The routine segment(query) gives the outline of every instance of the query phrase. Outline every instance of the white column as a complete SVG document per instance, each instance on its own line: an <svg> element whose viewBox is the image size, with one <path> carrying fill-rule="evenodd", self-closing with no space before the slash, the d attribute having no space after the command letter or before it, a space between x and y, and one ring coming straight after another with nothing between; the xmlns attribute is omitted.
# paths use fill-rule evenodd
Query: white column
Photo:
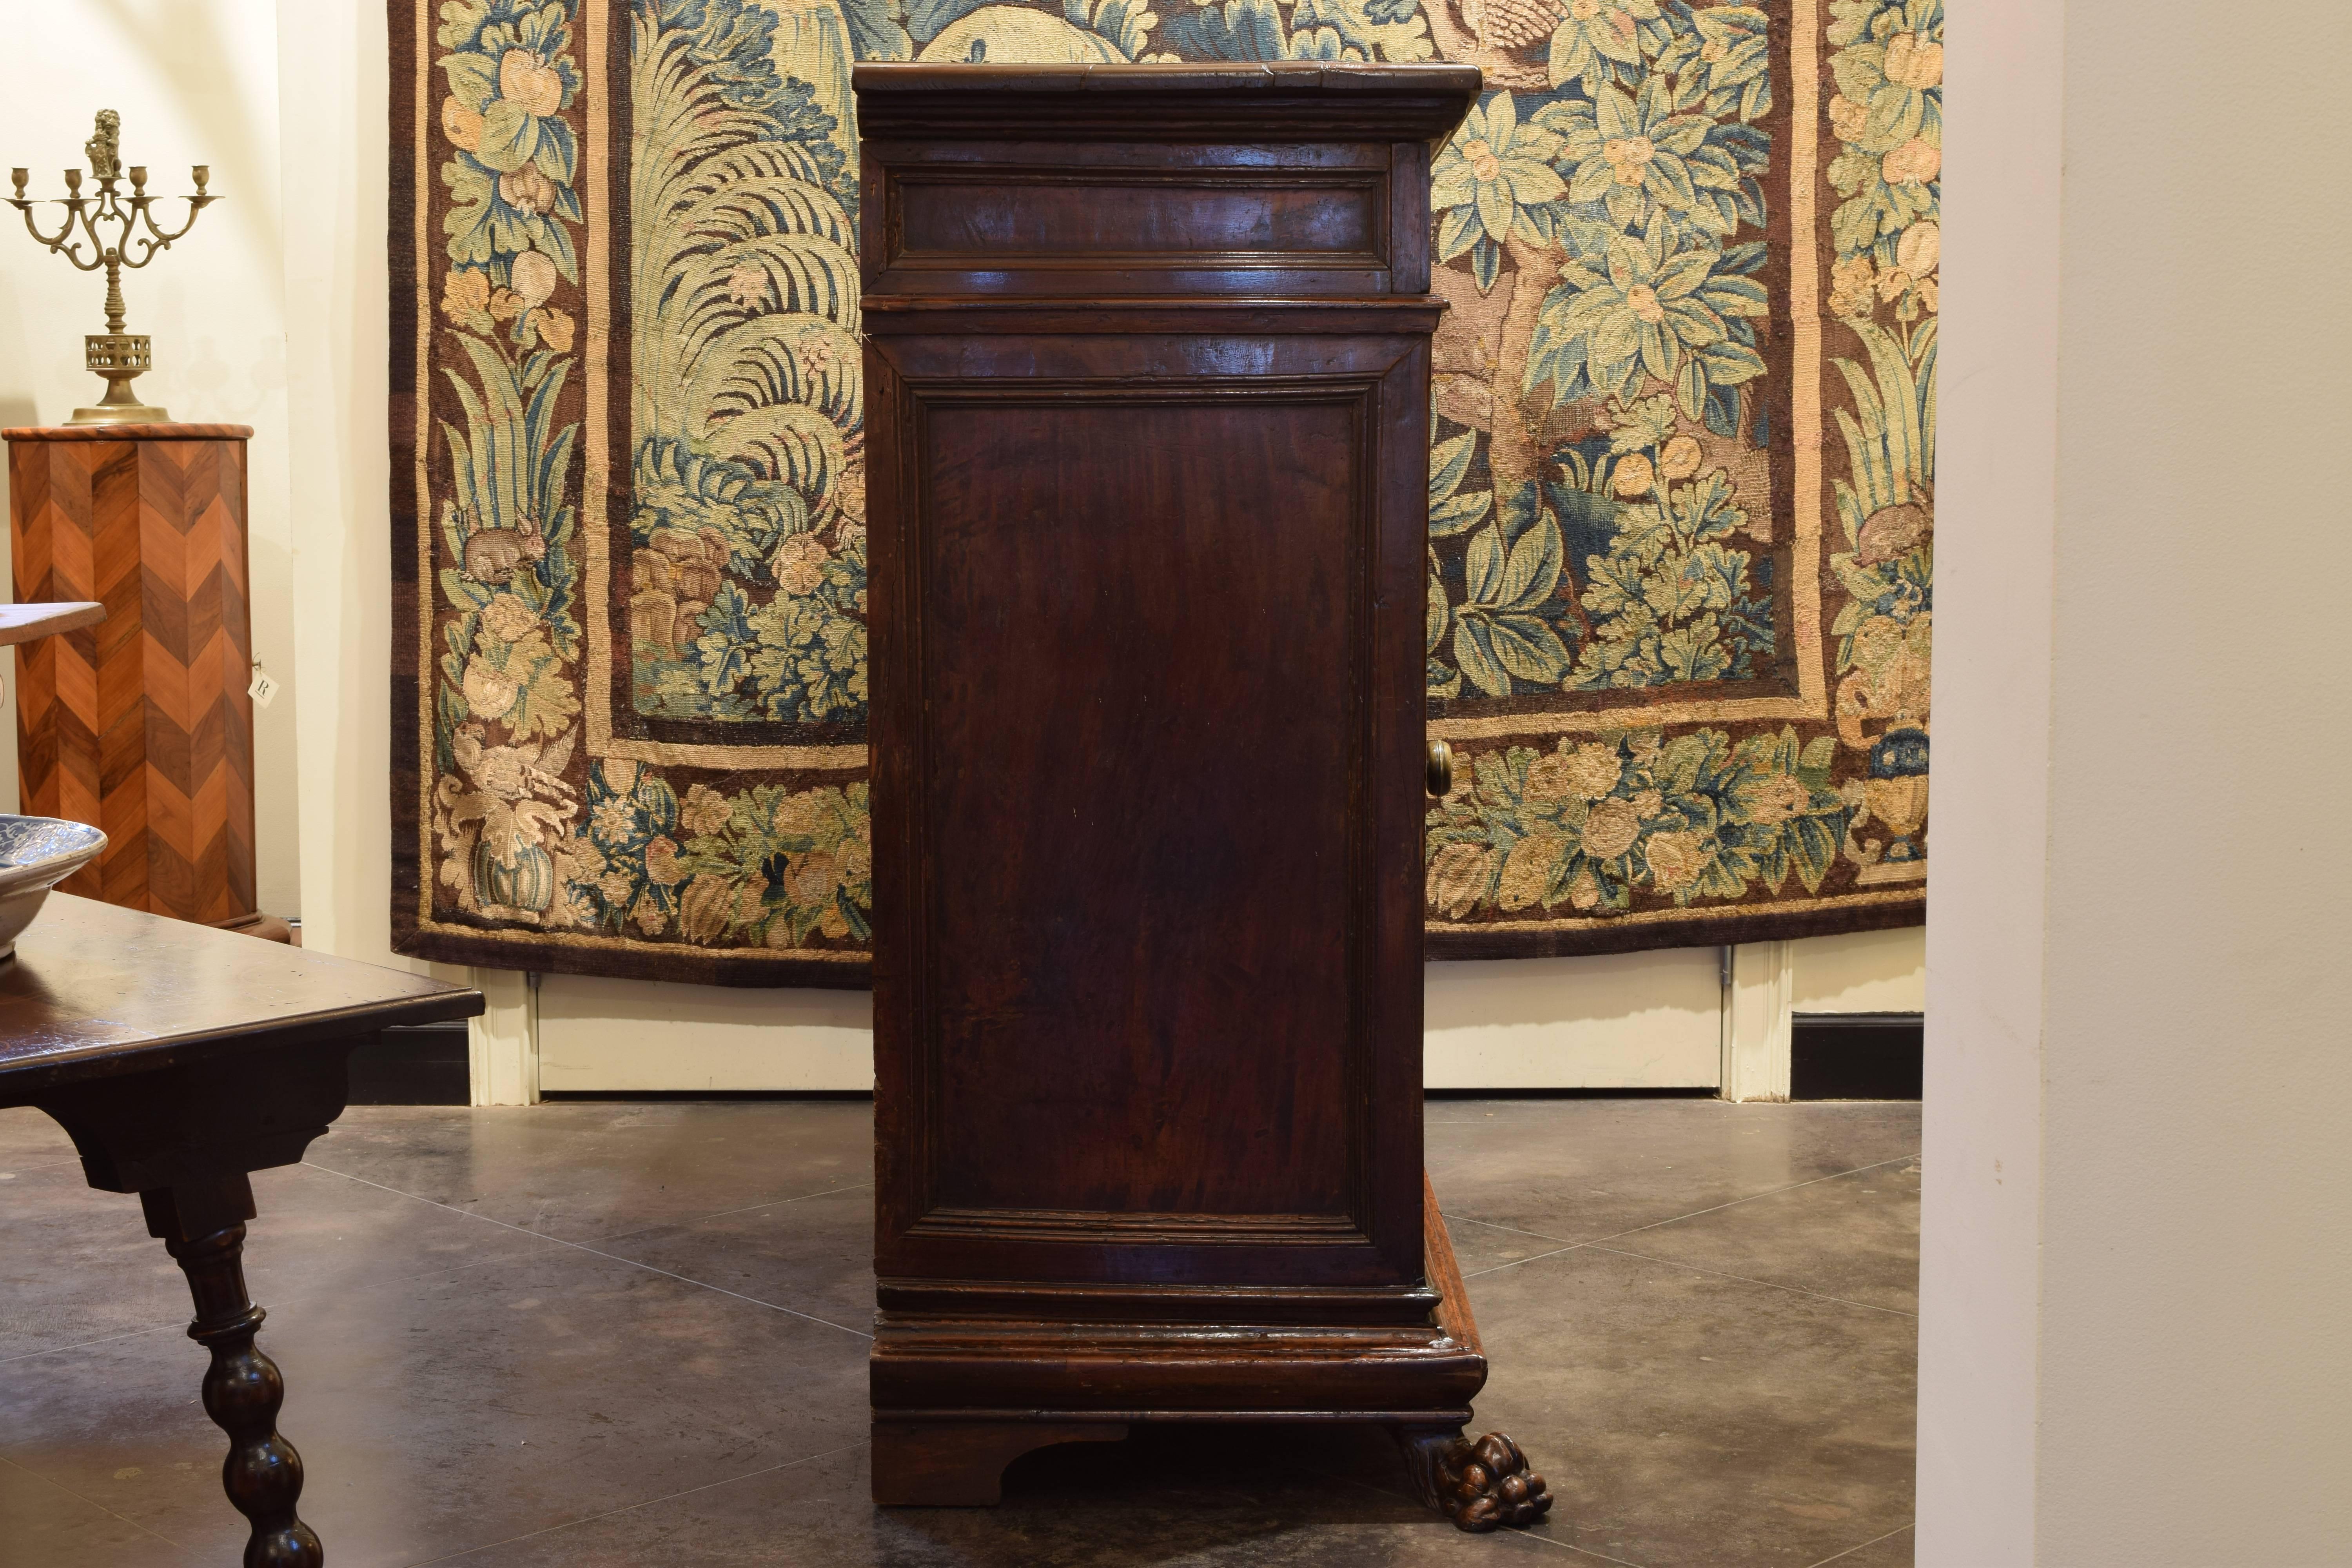
<svg viewBox="0 0 2352 1568"><path fill-rule="evenodd" d="M1730 1100L1786 1101L1790 1093L1795 943L1789 941L1740 944L1730 948L1724 994L1721 1098Z"/></svg>
<svg viewBox="0 0 2352 1568"><path fill-rule="evenodd" d="M1927 933L1916 1560L1921 1568L2021 1568L2034 1562L2039 1376L2042 894L2049 761L2056 431L2063 0L1977 0L1948 30L1945 202L1937 489L1933 871Z"/></svg>
<svg viewBox="0 0 2352 1568"><path fill-rule="evenodd" d="M540 1102L539 987L525 973L505 970L474 969L469 981L483 993L487 1005L484 1014L469 1022L470 1101L477 1106L528 1106Z"/></svg>
<svg viewBox="0 0 2352 1568"><path fill-rule="evenodd" d="M390 951L391 889L389 664L393 631L389 532L387 177L388 100L384 7L280 0L278 7L282 178L290 210L284 245L295 626L302 888L305 946L349 958L418 969Z"/></svg>

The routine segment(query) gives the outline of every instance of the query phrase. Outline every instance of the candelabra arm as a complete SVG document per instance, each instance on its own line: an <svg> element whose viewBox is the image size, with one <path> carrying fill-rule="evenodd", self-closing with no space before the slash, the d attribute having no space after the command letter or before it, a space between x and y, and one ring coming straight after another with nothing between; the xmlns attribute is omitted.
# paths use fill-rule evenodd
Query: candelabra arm
<svg viewBox="0 0 2352 1568"><path fill-rule="evenodd" d="M70 203L92 247L94 259L88 271L104 266L111 270L119 262L121 216L116 208L110 182L101 182L101 196L86 204L78 201ZM118 228L118 241L110 244L99 229L100 222L112 222Z"/></svg>
<svg viewBox="0 0 2352 1568"><path fill-rule="evenodd" d="M104 264L103 245L100 246L98 253L86 260L81 254L80 242L72 238L78 212L69 209L61 226L55 236L45 235L39 230L34 212L37 202L11 197L11 203L23 214L28 233L44 247L64 257L80 270L92 271ZM76 202L68 204L70 209L78 209L82 204Z"/></svg>
<svg viewBox="0 0 2352 1568"><path fill-rule="evenodd" d="M175 230L166 232L155 221L152 209L152 198L139 198L135 204L138 217L144 222L149 234L137 237L146 247L138 262L127 264L136 267L144 265L158 251L165 248L190 231L202 210L218 197L205 195L185 198L191 203L186 221Z"/></svg>
<svg viewBox="0 0 2352 1568"><path fill-rule="evenodd" d="M128 233L121 248L121 266L134 269L144 267L161 251L169 247L171 237L159 239L152 238L145 235ZM134 256L131 249L133 243L141 247Z"/></svg>

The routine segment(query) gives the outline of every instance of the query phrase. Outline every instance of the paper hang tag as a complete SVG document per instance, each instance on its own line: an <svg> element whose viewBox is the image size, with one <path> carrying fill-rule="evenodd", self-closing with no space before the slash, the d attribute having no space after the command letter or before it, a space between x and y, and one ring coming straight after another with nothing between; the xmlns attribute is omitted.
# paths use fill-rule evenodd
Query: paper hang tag
<svg viewBox="0 0 2352 1568"><path fill-rule="evenodd" d="M248 687L248 694L257 706L267 708L271 703L278 689L278 683L263 669L256 664L253 678Z"/></svg>

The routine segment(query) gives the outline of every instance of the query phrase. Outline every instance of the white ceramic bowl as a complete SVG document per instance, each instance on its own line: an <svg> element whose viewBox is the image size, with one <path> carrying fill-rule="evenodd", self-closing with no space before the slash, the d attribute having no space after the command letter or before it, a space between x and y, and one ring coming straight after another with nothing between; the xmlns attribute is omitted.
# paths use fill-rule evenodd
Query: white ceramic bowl
<svg viewBox="0 0 2352 1568"><path fill-rule="evenodd" d="M34 920L54 886L100 856L109 840L101 830L83 824L43 817L0 816L0 958L13 956L15 940Z"/></svg>

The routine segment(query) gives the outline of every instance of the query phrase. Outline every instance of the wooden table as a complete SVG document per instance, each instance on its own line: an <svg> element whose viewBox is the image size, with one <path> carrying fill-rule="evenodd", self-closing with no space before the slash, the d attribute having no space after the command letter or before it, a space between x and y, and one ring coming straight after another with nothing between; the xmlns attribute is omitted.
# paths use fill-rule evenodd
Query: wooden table
<svg viewBox="0 0 2352 1568"><path fill-rule="evenodd" d="M0 1107L37 1106L70 1133L93 1188L139 1194L150 1229L186 1274L197 1311L188 1333L211 1352L201 1392L207 1415L231 1437L222 1481L231 1502L252 1522L247 1568L314 1568L324 1561L318 1538L295 1512L303 1477L299 1454L274 1429L284 1390L278 1369L252 1342L265 1314L247 1296L240 1262L247 1221L256 1215L249 1172L296 1163L344 1108L348 1053L387 1026L469 1017L484 1010L479 992L68 895L56 893L0 968Z"/></svg>

